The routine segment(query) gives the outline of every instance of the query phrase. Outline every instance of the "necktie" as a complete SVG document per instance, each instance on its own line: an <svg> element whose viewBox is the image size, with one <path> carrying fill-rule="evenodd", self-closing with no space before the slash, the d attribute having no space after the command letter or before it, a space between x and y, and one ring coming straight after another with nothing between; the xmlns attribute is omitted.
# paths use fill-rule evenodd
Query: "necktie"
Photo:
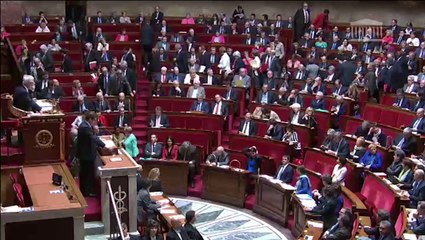
<svg viewBox="0 0 425 240"><path fill-rule="evenodd" d="M405 137L404 139L403 137L397 145L397 147L401 148L405 141Z"/></svg>
<svg viewBox="0 0 425 240"><path fill-rule="evenodd" d="M366 52L367 50L367 42L364 46L364 47L363 51Z"/></svg>
<svg viewBox="0 0 425 240"><path fill-rule="evenodd" d="M297 79L301 79L301 72L298 72L296 78Z"/></svg>
<svg viewBox="0 0 425 240"><path fill-rule="evenodd" d="M276 27L279 28L280 26L280 22L279 20L276 24Z"/></svg>
<svg viewBox="0 0 425 240"><path fill-rule="evenodd" d="M335 50L336 48L336 43L334 42L332 46L332 50Z"/></svg>
<svg viewBox="0 0 425 240"><path fill-rule="evenodd" d="M413 129L417 130L418 126L422 119L423 118L418 118L420 119L417 119L413 125Z"/></svg>
<svg viewBox="0 0 425 240"><path fill-rule="evenodd" d="M100 111L103 111L103 102L101 100L100 105Z"/></svg>
<svg viewBox="0 0 425 240"><path fill-rule="evenodd" d="M304 10L304 23L307 23L308 22L307 17L308 17L307 12L308 11Z"/></svg>
<svg viewBox="0 0 425 240"><path fill-rule="evenodd" d="M214 55L211 55L210 62L213 63L214 63Z"/></svg>
<svg viewBox="0 0 425 240"><path fill-rule="evenodd" d="M284 167L282 166L279 171L278 175L277 175L276 179L280 179L282 174L283 174Z"/></svg>
<svg viewBox="0 0 425 240"><path fill-rule="evenodd" d="M214 115L218 115L219 111L218 112L220 104L221 103L216 103L215 112L214 110Z"/></svg>
<svg viewBox="0 0 425 240"><path fill-rule="evenodd" d="M151 152L153 155L154 151L155 143L152 144L152 150Z"/></svg>
<svg viewBox="0 0 425 240"><path fill-rule="evenodd" d="M165 75L162 75L162 83L165 83Z"/></svg>
<svg viewBox="0 0 425 240"><path fill-rule="evenodd" d="M83 112L84 110L84 105L80 105L80 112Z"/></svg>
<svg viewBox="0 0 425 240"><path fill-rule="evenodd" d="M401 107L402 103L402 99L400 99L398 103L398 107Z"/></svg>
<svg viewBox="0 0 425 240"><path fill-rule="evenodd" d="M123 125L123 116L120 116L119 125L121 128Z"/></svg>
<svg viewBox="0 0 425 240"><path fill-rule="evenodd" d="M227 100L230 100L231 92L231 90L229 90L227 94L227 98L226 96Z"/></svg>
<svg viewBox="0 0 425 240"><path fill-rule="evenodd" d="M249 131L247 134L248 127L249 122L247 121L245 121L242 131L242 133L243 133L247 135L249 135Z"/></svg>
<svg viewBox="0 0 425 240"><path fill-rule="evenodd" d="M199 111L201 111L201 103L198 103L197 108L196 110Z"/></svg>
<svg viewBox="0 0 425 240"><path fill-rule="evenodd" d="M98 18L98 24L102 23L101 22L101 20L99 16Z"/></svg>

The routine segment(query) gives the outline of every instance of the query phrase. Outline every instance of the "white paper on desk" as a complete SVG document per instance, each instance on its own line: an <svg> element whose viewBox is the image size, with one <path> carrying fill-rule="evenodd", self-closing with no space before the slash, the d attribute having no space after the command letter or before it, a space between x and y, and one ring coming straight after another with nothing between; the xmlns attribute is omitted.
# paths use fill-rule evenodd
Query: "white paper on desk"
<svg viewBox="0 0 425 240"><path fill-rule="evenodd" d="M180 214L175 214L177 215L172 215L171 218L178 219L185 219L185 216L184 216Z"/></svg>
<svg viewBox="0 0 425 240"><path fill-rule="evenodd" d="M111 148L109 149L114 148L116 147L115 143L111 140L103 140L104 143L106 148Z"/></svg>
<svg viewBox="0 0 425 240"><path fill-rule="evenodd" d="M163 192L159 191L157 192L150 192L150 195L153 196L162 196L163 194Z"/></svg>
<svg viewBox="0 0 425 240"><path fill-rule="evenodd" d="M408 240L416 240L417 238L415 234L408 233L404 233L403 235L403 239Z"/></svg>
<svg viewBox="0 0 425 240"><path fill-rule="evenodd" d="M306 194L296 194L297 197L301 200L310 200L311 199L312 201L312 197L310 195Z"/></svg>
<svg viewBox="0 0 425 240"><path fill-rule="evenodd" d="M296 190L296 188L288 184L282 182L280 183L279 183L282 188L286 190L294 190L292 191Z"/></svg>
<svg viewBox="0 0 425 240"><path fill-rule="evenodd" d="M113 162L118 162L122 161L122 158L120 157L114 157L110 158L110 161Z"/></svg>
<svg viewBox="0 0 425 240"><path fill-rule="evenodd" d="M204 72L206 67L207 66L201 65L199 69L199 72Z"/></svg>
<svg viewBox="0 0 425 240"><path fill-rule="evenodd" d="M379 177L386 177L387 176L386 173L382 172L375 172L375 175Z"/></svg>
<svg viewBox="0 0 425 240"><path fill-rule="evenodd" d="M52 190L48 192L51 194L62 194L65 192L61 189L56 189L58 190Z"/></svg>
<svg viewBox="0 0 425 240"><path fill-rule="evenodd" d="M8 213L21 212L21 207L20 207L17 205L12 205L14 206L3 207L1 208L1 212Z"/></svg>
<svg viewBox="0 0 425 240"><path fill-rule="evenodd" d="M157 201L159 203L169 203L169 200L167 199L162 199Z"/></svg>
<svg viewBox="0 0 425 240"><path fill-rule="evenodd" d="M160 209L160 213L163 214L171 214L176 212L175 209Z"/></svg>
<svg viewBox="0 0 425 240"><path fill-rule="evenodd" d="M166 209L171 207L171 205L167 204L166 204L162 206L161 205L160 210Z"/></svg>
<svg viewBox="0 0 425 240"><path fill-rule="evenodd" d="M266 179L272 179L274 178L268 175L262 174L259 176Z"/></svg>
<svg viewBox="0 0 425 240"><path fill-rule="evenodd" d="M272 178L273 179L269 179L270 182L275 183L281 183L281 180Z"/></svg>
<svg viewBox="0 0 425 240"><path fill-rule="evenodd" d="M323 224L324 223L320 222L307 221L308 226L310 226L314 228L323 228Z"/></svg>

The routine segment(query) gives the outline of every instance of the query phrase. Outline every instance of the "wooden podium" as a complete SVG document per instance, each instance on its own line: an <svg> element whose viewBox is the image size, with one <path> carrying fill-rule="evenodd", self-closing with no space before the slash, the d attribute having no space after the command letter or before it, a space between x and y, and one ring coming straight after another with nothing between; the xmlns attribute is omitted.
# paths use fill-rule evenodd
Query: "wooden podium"
<svg viewBox="0 0 425 240"><path fill-rule="evenodd" d="M246 190L250 174L247 170L237 168L237 169L212 166L207 165L203 165L204 169L203 175L204 189L202 197L209 200L221 202L237 206L243 208L244 206Z"/></svg>
<svg viewBox="0 0 425 240"><path fill-rule="evenodd" d="M273 179L272 177L260 175L258 183L256 185L256 203L253 210L255 212L272 219L282 225L286 227L288 221L291 202L291 197L295 189L293 186L283 183L279 180Z"/></svg>
<svg viewBox="0 0 425 240"><path fill-rule="evenodd" d="M110 234L110 231L114 231L117 225L116 217L113 209L113 203L111 200L111 192L114 199L120 220L122 222L126 223L131 233L137 231L137 182L136 177L138 166L139 166L123 148L115 149L116 154L112 155L99 156L102 165L98 167L101 183L101 195L102 217L102 221L104 225L105 234ZM101 139L105 144L107 148L114 148L115 145L112 140L112 136L101 136Z"/></svg>
<svg viewBox="0 0 425 240"><path fill-rule="evenodd" d="M24 116L21 119L22 126L21 131L24 147L25 158L24 159L26 164L49 163L57 162L58 160L65 161L65 131L64 114L58 113L60 114L45 114Z"/></svg>
<svg viewBox="0 0 425 240"><path fill-rule="evenodd" d="M160 179L164 194L165 193L168 195L179 195L186 196L188 188L188 181L189 167L188 162L179 160L146 160L141 162L143 166L143 177L147 178L150 170L154 168L159 168L160 172Z"/></svg>

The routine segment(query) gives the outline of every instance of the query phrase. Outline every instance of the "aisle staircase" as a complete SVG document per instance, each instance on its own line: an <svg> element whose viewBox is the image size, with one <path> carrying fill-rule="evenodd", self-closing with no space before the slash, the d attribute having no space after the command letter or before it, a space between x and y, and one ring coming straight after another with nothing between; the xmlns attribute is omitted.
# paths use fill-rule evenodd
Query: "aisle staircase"
<svg viewBox="0 0 425 240"><path fill-rule="evenodd" d="M138 146L141 153L143 152L143 147L146 142L147 138L148 118L149 118L148 113L148 100L150 95L149 88L150 83L143 73L139 74L138 87L137 92L135 96L135 108L133 112L133 119L132 124L133 132L136 137L138 141Z"/></svg>

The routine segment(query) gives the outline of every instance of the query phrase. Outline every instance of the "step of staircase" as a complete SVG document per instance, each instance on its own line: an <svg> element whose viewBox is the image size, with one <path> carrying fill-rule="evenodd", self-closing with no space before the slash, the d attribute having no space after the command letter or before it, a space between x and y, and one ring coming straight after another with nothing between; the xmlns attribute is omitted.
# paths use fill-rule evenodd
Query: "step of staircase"
<svg viewBox="0 0 425 240"><path fill-rule="evenodd" d="M97 235L104 234L104 226L103 222L99 221L94 221L90 222L85 222L84 225L85 236L93 235Z"/></svg>
<svg viewBox="0 0 425 240"><path fill-rule="evenodd" d="M137 110L136 112L136 117L133 118L134 123L135 122L140 123L140 121L147 121L148 117L146 114L140 114Z"/></svg>

